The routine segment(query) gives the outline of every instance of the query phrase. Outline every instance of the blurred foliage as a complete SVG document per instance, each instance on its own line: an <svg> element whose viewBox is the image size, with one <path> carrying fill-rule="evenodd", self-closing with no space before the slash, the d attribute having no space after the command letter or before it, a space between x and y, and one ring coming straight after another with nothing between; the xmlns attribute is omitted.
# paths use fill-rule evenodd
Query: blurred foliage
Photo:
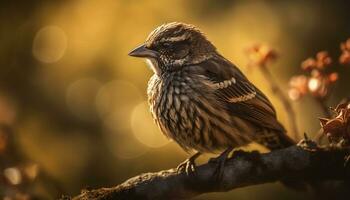
<svg viewBox="0 0 350 200"><path fill-rule="evenodd" d="M146 87L151 71L140 61L127 56L128 51L143 42L149 32L162 23L173 21L181 21L194 24L202 29L223 55L238 65L271 99L282 122L286 124L287 118L280 102L274 98L260 73L248 69L244 49L256 42L262 42L277 49L280 57L270 68L282 88L288 89L288 79L293 75L301 72L300 63L306 58L321 50L327 49L330 55L339 55L339 43L350 36L349 1L283 1L175 0L171 1L131 0L99 0L49 1L37 0L27 1L13 0L0 2L0 174L0 196L4 199L54 199L63 194L74 195L85 187L111 186L139 173L174 167L188 156L175 144L166 140L152 122L146 103ZM240 189L228 193L204 195L196 199L299 199L303 196L291 191L276 183ZM319 125L316 118L324 114L309 96L302 101L295 103L300 131L311 135L317 132ZM342 97L349 95L348 67L335 65L333 70L341 74L327 103L334 106Z"/></svg>

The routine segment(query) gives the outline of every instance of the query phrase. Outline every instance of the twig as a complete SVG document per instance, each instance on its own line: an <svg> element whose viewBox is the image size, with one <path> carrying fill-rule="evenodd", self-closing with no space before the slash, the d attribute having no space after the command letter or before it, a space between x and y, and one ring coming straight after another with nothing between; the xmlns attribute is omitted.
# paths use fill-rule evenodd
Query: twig
<svg viewBox="0 0 350 200"><path fill-rule="evenodd" d="M325 118L331 118L332 116L331 110L330 108L325 102L327 98L327 97L320 98L314 97L315 101L316 101L323 112ZM317 133L314 139L318 144L321 144L323 139L325 138L325 134L323 133L323 129L320 129Z"/></svg>
<svg viewBox="0 0 350 200"><path fill-rule="evenodd" d="M187 175L184 173L178 173L175 169L171 169L153 173L145 173L130 179L123 183L114 187L89 190L83 190L81 194L73 198L67 197L61 199L85 200L89 199L104 200L114 199L119 200L133 199L134 200L140 199L145 200L150 199L154 200L161 199L187 199L204 193L213 192L222 192L247 186L266 183L280 180L287 181L307 181L334 180L349 180L349 174L350 170L345 163L345 157L350 154L348 149L325 149L309 145L310 141L306 141L298 146L294 146L284 149L263 154L256 152L249 152L238 151L225 163L224 172L222 179L215 179L213 175L217 167L217 163L213 162L209 162L196 168L196 173L192 175Z"/></svg>
<svg viewBox="0 0 350 200"><path fill-rule="evenodd" d="M300 138L296 121L296 117L295 112L289 100L285 94L280 88L273 77L270 72L265 65L258 68L261 69L262 72L266 80L269 84L271 88L271 91L279 98L283 105L285 110L288 114L290 127L291 127L291 131L293 132L293 137L295 140L299 140Z"/></svg>

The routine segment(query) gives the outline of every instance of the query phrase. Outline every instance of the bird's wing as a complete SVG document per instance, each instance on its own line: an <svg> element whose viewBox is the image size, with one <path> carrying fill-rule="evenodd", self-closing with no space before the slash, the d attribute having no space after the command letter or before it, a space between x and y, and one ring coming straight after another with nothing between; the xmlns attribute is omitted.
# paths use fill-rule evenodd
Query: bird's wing
<svg viewBox="0 0 350 200"><path fill-rule="evenodd" d="M277 120L275 110L270 102L265 95L250 82L236 66L222 57L216 59L214 58L207 61L201 64L205 69L204 74L212 82L211 86L215 89L215 93L218 101L222 103L232 115L237 116L259 126L284 132L284 128Z"/></svg>

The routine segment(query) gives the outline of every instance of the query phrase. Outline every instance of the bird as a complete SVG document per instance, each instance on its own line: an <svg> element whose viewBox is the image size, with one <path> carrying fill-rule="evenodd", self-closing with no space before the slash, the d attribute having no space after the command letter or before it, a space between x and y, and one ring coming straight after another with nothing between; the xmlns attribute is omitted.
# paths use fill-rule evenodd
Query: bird
<svg viewBox="0 0 350 200"><path fill-rule="evenodd" d="M277 119L275 109L269 100L241 71L237 66L221 55L213 44L207 38L203 32L193 25L180 22L172 22L160 25L149 34L145 42L131 51L129 55L135 57L145 58L153 73L148 83L147 93L150 110L155 122L163 134L177 143L187 152L196 152L186 160L178 166L178 170L188 173L195 171L195 160L204 153L220 153L216 160L219 164L217 173L222 174L224 164L233 150L255 142L266 147L272 151L296 144L287 134L283 126Z"/></svg>

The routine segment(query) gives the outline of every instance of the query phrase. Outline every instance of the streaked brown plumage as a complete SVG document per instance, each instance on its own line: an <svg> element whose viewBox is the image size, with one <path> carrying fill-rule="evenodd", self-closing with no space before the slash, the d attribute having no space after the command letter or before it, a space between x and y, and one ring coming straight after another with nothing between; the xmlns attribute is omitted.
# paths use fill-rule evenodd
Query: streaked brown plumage
<svg viewBox="0 0 350 200"><path fill-rule="evenodd" d="M283 126L277 121L274 108L264 94L249 81L236 66L219 54L213 44L194 26L182 23L175 22L162 25L151 33L144 44L131 52L131 56L147 58L154 73L148 84L148 94L151 111L154 119L164 134L178 143L185 151L194 150L201 152L215 152L242 146L254 141L262 144L272 150L289 146L295 143L285 134Z"/></svg>

